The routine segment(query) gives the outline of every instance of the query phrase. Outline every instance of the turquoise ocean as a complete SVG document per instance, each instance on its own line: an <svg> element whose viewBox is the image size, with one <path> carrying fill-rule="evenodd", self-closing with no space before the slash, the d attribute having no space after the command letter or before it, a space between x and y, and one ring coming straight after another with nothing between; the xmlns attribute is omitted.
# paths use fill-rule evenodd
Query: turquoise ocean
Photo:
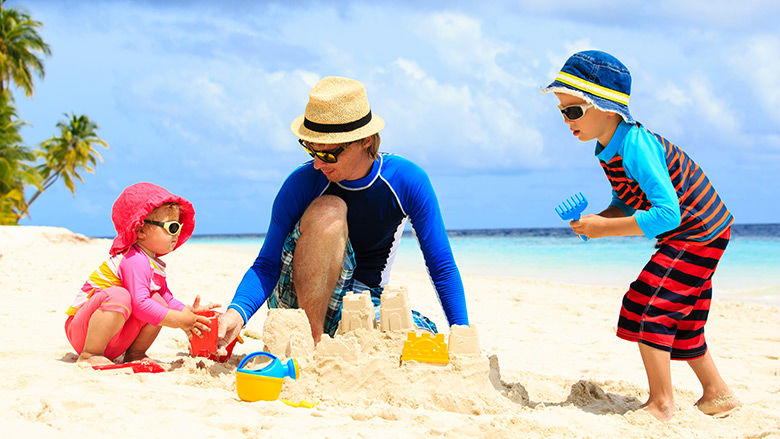
<svg viewBox="0 0 780 439"><path fill-rule="evenodd" d="M598 239L582 242L567 228L529 228L521 229L458 230L448 232L456 261L462 274L469 275L515 278L566 283L626 287L634 280L653 253L655 241L640 237L619 237ZM715 297L744 301L780 305L780 224L733 225L732 238L713 279ZM403 236L393 265L394 269L426 271L415 236L407 232ZM263 239L263 235L211 235L193 237L191 244L210 244L259 251Z"/></svg>

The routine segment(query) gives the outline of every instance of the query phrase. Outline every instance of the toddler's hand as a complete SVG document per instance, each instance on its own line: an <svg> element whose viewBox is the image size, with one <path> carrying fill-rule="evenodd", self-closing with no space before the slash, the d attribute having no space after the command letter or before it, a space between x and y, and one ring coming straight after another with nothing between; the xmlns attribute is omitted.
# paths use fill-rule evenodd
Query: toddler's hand
<svg viewBox="0 0 780 439"><path fill-rule="evenodd" d="M200 296L196 294L196 297L191 308L192 311L196 313L208 311L212 309L220 307L222 305L215 303L211 302L207 305L200 306Z"/></svg>
<svg viewBox="0 0 780 439"><path fill-rule="evenodd" d="M181 324L180 328L184 330L187 335L188 339L190 339L194 336L200 336L205 332L209 332L212 330L209 326L209 319L208 317L196 314L191 310L186 308L180 312L182 312Z"/></svg>

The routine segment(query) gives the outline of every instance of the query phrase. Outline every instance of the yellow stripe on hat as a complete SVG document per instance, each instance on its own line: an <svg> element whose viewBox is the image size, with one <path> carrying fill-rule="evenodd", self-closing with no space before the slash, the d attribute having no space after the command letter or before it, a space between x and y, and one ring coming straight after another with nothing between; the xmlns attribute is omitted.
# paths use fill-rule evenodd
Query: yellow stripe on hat
<svg viewBox="0 0 780 439"><path fill-rule="evenodd" d="M629 101L629 95L599 85L570 74L562 71L557 75L556 80L571 86L575 88L592 94L621 104L628 105Z"/></svg>

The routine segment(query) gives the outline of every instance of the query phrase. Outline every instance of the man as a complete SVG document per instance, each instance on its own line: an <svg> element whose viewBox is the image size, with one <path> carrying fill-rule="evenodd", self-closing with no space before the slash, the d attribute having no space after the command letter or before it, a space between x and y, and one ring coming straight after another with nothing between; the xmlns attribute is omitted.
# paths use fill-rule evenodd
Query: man
<svg viewBox="0 0 780 439"><path fill-rule="evenodd" d="M338 77L325 77L313 87L304 114L292 122L291 129L305 150L313 159L294 170L283 184L274 202L270 225L259 255L242 280L228 309L221 317L219 327L220 347L227 345L267 299L269 307L304 309L316 344L324 333L334 334L340 321L343 295L348 291L370 291L373 303L378 307L383 286L387 284L392 263L406 220L410 220L419 242L428 269L449 324L469 325L462 282L452 254L436 197L426 173L415 164L399 156L378 153L383 120L371 112L364 86L359 81ZM436 325L414 310L413 317L418 328L436 333Z"/></svg>

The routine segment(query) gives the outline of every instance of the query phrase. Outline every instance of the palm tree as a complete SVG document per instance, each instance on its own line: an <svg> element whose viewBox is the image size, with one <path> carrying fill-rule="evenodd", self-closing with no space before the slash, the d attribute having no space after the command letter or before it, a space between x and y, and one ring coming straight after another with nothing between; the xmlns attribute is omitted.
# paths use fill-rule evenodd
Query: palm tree
<svg viewBox="0 0 780 439"><path fill-rule="evenodd" d="M16 224L19 218L27 212L27 203L24 197L24 189L26 185L34 185L40 189L40 178L36 169L30 165L36 158L35 153L22 144L22 138L19 131L23 123L17 117L15 109L11 104L10 94L7 90L0 92L0 224Z"/></svg>
<svg viewBox="0 0 780 439"><path fill-rule="evenodd" d="M93 173L99 159L102 163L102 157L93 146L101 145L108 149L108 143L100 138L96 133L98 126L85 115L78 115L72 114L67 122L59 121L56 126L60 130L59 134L41 143L41 149L38 153L44 160L43 164L37 166L36 169L42 180L40 187L27 202L28 207L45 190L52 186L60 177L71 193L75 195L75 179L83 184L83 179L79 173L83 168L88 172Z"/></svg>
<svg viewBox="0 0 780 439"><path fill-rule="evenodd" d="M9 89L12 81L18 87L22 89L27 97L33 96L33 73L37 73L38 77L42 79L44 75L44 67L42 59L37 55L40 53L47 56L51 54L49 45L45 43L36 30L41 27L42 23L31 19L29 15L13 8L7 9L2 8L5 0L0 0L0 92Z"/></svg>

